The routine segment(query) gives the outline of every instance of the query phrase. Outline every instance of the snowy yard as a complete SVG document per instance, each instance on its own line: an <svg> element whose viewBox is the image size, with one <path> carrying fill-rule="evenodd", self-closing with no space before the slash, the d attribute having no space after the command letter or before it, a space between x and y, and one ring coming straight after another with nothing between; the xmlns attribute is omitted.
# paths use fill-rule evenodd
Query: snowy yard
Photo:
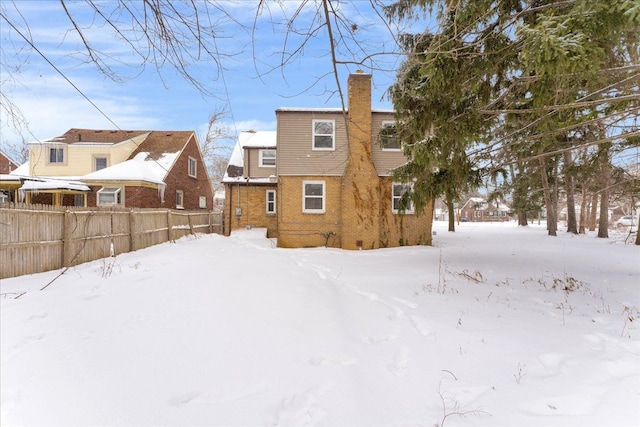
<svg viewBox="0 0 640 427"><path fill-rule="evenodd" d="M622 233L605 240L562 233L552 239L540 225L520 229L513 224L462 224L456 233L447 233L444 223L435 223L434 247L411 247L354 252L331 249L278 249L257 230L242 231L228 238L209 234L74 267L40 292L60 271L1 280L1 425L72 425L147 426L165 425L278 426L640 426L640 247L624 243Z"/></svg>

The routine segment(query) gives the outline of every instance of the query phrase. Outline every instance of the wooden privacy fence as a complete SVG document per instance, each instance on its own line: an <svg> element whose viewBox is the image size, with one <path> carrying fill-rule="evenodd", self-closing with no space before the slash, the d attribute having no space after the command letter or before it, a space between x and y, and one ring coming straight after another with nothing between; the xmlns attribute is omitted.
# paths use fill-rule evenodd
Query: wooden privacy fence
<svg viewBox="0 0 640 427"><path fill-rule="evenodd" d="M190 212L173 210L141 209L122 210L68 207L58 207L29 205L17 206L0 207L0 279L53 270L148 247L196 233L223 233L222 212L200 211Z"/></svg>

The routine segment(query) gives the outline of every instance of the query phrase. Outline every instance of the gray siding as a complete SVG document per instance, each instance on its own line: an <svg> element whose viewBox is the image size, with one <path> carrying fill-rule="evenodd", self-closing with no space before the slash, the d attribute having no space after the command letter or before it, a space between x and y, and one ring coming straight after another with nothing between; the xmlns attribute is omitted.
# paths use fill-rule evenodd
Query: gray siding
<svg viewBox="0 0 640 427"><path fill-rule="evenodd" d="M316 111L276 111L277 123L278 175L283 176L307 175L342 176L346 163L348 154L346 139L346 130L343 116L341 112ZM318 151L312 150L312 124L314 119L335 120L335 134L336 138L334 151Z"/></svg>
<svg viewBox="0 0 640 427"><path fill-rule="evenodd" d="M393 113L388 113L374 112L372 118L372 160L379 176L389 176L391 170L406 163L406 157L402 151L383 151L378 142L378 134L384 121L394 121L394 117Z"/></svg>
<svg viewBox="0 0 640 427"><path fill-rule="evenodd" d="M276 167L260 167L259 161L260 151L262 149L254 148L245 148L244 153L244 176L252 178L267 178L272 175L276 175ZM276 156L279 154L278 152Z"/></svg>

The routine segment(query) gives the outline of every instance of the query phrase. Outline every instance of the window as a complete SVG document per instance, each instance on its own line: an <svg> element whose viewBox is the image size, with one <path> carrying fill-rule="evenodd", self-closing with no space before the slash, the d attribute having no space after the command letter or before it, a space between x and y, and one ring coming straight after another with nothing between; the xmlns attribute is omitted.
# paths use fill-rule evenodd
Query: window
<svg viewBox="0 0 640 427"><path fill-rule="evenodd" d="M122 202L121 192L122 188L105 187L98 191L97 196L97 202L98 206L107 206L120 205Z"/></svg>
<svg viewBox="0 0 640 427"><path fill-rule="evenodd" d="M303 181L303 212L308 213L325 213L325 181Z"/></svg>
<svg viewBox="0 0 640 427"><path fill-rule="evenodd" d="M176 193L176 208L179 209L184 209L183 201L184 195L182 190L177 190Z"/></svg>
<svg viewBox="0 0 640 427"><path fill-rule="evenodd" d="M380 145L383 151L399 151L400 147L396 137L396 133L395 122L389 121L385 121L382 123L382 127L380 131L379 136Z"/></svg>
<svg viewBox="0 0 640 427"><path fill-rule="evenodd" d="M94 159L94 171L99 171L97 170L105 169L108 165L108 161L106 156L95 156Z"/></svg>
<svg viewBox="0 0 640 427"><path fill-rule="evenodd" d="M276 190L267 190L266 193L266 213L269 214L275 214L276 212Z"/></svg>
<svg viewBox="0 0 640 427"><path fill-rule="evenodd" d="M191 177L197 177L197 162L195 158L189 157L188 160L188 175Z"/></svg>
<svg viewBox="0 0 640 427"><path fill-rule="evenodd" d="M85 195L83 194L78 194L74 195L74 206L79 206L84 207L85 205Z"/></svg>
<svg viewBox="0 0 640 427"><path fill-rule="evenodd" d="M64 164L64 147L49 147L49 163L52 164Z"/></svg>
<svg viewBox="0 0 640 427"><path fill-rule="evenodd" d="M413 213L414 211L412 202L409 197L412 190L412 184L392 183L392 208L394 213Z"/></svg>
<svg viewBox="0 0 640 427"><path fill-rule="evenodd" d="M334 150L335 148L334 144L335 134L335 120L313 120L313 150Z"/></svg>
<svg viewBox="0 0 640 427"><path fill-rule="evenodd" d="M207 207L207 201L206 196L199 196L199 208L204 209L208 208Z"/></svg>
<svg viewBox="0 0 640 427"><path fill-rule="evenodd" d="M259 167L276 167L276 150L265 149L259 151Z"/></svg>

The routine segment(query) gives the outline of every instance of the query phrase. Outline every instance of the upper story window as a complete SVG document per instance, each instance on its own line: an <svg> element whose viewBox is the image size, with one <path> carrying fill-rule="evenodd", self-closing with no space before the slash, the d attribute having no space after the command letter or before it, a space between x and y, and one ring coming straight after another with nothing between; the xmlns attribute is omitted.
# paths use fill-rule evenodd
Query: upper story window
<svg viewBox="0 0 640 427"><path fill-rule="evenodd" d="M313 120L313 150L335 150L335 120Z"/></svg>
<svg viewBox="0 0 640 427"><path fill-rule="evenodd" d="M113 187L104 187L97 192L97 206L109 206L118 205L122 204L122 189Z"/></svg>
<svg viewBox="0 0 640 427"><path fill-rule="evenodd" d="M48 161L49 164L65 164L65 148L61 146L52 146L48 148L49 152Z"/></svg>
<svg viewBox="0 0 640 427"><path fill-rule="evenodd" d="M303 181L303 212L308 213L325 213L325 181Z"/></svg>
<svg viewBox="0 0 640 427"><path fill-rule="evenodd" d="M400 146L397 139L395 122L391 121L383 121L382 126L379 133L379 137L380 145L383 151L400 151Z"/></svg>
<svg viewBox="0 0 640 427"><path fill-rule="evenodd" d="M94 171L96 171L107 168L108 164L108 160L106 156L94 156Z"/></svg>
<svg viewBox="0 0 640 427"><path fill-rule="evenodd" d="M413 203L410 199L409 196L413 188L412 184L392 183L392 209L394 213L399 213L410 214L414 213Z"/></svg>
<svg viewBox="0 0 640 427"><path fill-rule="evenodd" d="M276 190L267 190L266 193L266 213L269 214L275 214L276 212Z"/></svg>
<svg viewBox="0 0 640 427"><path fill-rule="evenodd" d="M268 149L264 149L259 151L259 167L276 167L276 150Z"/></svg>
<svg viewBox="0 0 640 427"><path fill-rule="evenodd" d="M189 157L188 160L188 175L191 177L197 177L197 162L195 158Z"/></svg>

